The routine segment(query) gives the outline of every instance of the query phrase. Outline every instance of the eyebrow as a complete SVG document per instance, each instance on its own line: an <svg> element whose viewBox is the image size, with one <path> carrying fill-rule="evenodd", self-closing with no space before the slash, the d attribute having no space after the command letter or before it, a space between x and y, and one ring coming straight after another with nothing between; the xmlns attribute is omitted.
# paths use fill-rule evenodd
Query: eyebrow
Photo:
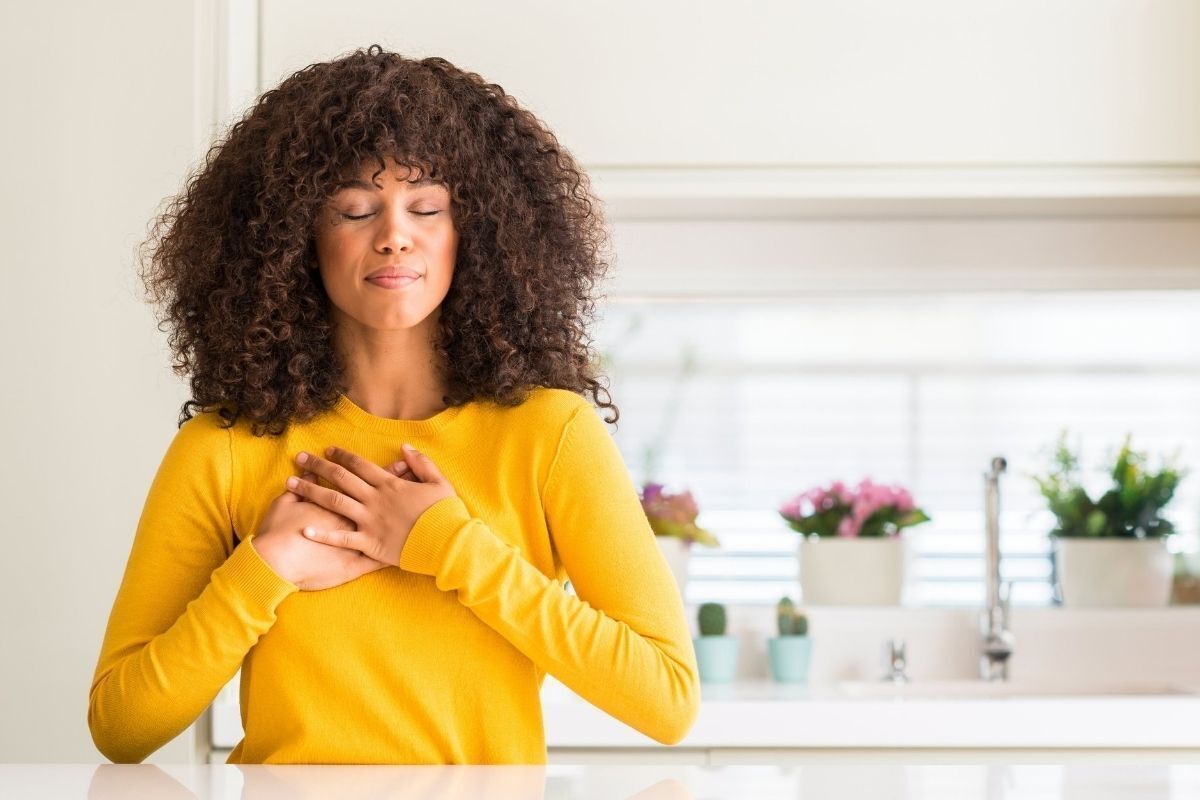
<svg viewBox="0 0 1200 800"><path fill-rule="evenodd" d="M366 181L359 179L352 179L341 182L334 187L334 191L346 188L358 188L366 190L379 190L380 187ZM445 185L444 182L429 177L425 177L417 181L403 181L412 184L415 188L420 188L431 185Z"/></svg>

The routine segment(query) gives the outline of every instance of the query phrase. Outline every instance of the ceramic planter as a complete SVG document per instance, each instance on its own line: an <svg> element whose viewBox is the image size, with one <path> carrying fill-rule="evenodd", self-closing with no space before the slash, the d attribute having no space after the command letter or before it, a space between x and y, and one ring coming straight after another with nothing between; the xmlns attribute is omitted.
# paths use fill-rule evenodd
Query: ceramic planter
<svg viewBox="0 0 1200 800"><path fill-rule="evenodd" d="M1082 538L1078 537L1052 537L1060 591L1064 606L1087 607L1165 606L1170 602L1174 565L1164 537L1137 539L1117 537Z"/></svg>
<svg viewBox="0 0 1200 800"><path fill-rule="evenodd" d="M660 550L663 554L679 587L681 597L686 598L686 587L690 547L686 541L678 537L668 536L656 536L655 539Z"/></svg>
<svg viewBox="0 0 1200 800"><path fill-rule="evenodd" d="M703 636L693 637L693 641L699 670L700 680L706 683L730 683L736 678L739 640L735 635L721 635L719 636Z"/></svg>
<svg viewBox="0 0 1200 800"><path fill-rule="evenodd" d="M798 545L799 574L802 602L806 605L854 605L875 606L900 605L903 601L911 557L908 539L902 535L887 537L820 537L813 535L801 535Z"/></svg>
<svg viewBox="0 0 1200 800"><path fill-rule="evenodd" d="M811 639L808 635L800 636L774 636L768 639L768 653L771 672L773 679L778 682L793 683L803 683L807 682L811 653Z"/></svg>

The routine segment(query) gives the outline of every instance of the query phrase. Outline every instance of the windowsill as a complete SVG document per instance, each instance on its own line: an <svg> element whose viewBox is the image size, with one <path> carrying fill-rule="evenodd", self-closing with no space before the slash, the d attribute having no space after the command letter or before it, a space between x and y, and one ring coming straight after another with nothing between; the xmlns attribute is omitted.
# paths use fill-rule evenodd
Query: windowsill
<svg viewBox="0 0 1200 800"><path fill-rule="evenodd" d="M1074 608L1063 606L1015 606L1010 609L1010 619L1014 625L1042 627L1106 627L1127 623L1135 625L1194 625L1200 621L1200 604L1147 607ZM800 604L800 608L811 620L819 619L831 625L857 627L902 620L907 624L938 626L969 619L973 625L983 610L981 606L930 607L904 606L806 606ZM757 628L759 621L772 627L776 624L775 606L771 604L725 604L731 628L735 622ZM700 604L685 603L689 619L694 622Z"/></svg>

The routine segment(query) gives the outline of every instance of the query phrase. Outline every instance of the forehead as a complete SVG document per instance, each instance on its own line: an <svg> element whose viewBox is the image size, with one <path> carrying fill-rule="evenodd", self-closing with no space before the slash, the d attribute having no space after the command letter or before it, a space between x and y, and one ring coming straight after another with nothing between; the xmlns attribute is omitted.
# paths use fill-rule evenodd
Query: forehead
<svg viewBox="0 0 1200 800"><path fill-rule="evenodd" d="M398 182L403 184L402 188L418 189L430 186L446 186L443 181L431 178L427 170L419 166L415 167L405 164L400 164L388 158L383 170L378 162L372 162L362 167L356 175L349 176L335 184L334 191L349 188L355 188L373 191L387 186L389 182Z"/></svg>
<svg viewBox="0 0 1200 800"><path fill-rule="evenodd" d="M375 178L376 183L372 183L367 180L355 178L341 181L334 187L334 191L350 188L355 188L373 191L377 191L387 185L379 178ZM395 178L414 189L430 186L437 186L446 187L443 182L428 178L423 178L416 181L405 181L401 178Z"/></svg>

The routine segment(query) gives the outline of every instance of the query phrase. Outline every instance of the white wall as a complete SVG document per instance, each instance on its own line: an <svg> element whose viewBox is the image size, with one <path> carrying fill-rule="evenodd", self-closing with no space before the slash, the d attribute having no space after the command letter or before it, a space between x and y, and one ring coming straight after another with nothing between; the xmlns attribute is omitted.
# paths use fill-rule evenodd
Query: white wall
<svg viewBox="0 0 1200 800"><path fill-rule="evenodd" d="M160 200L175 192L196 151L193 3L136 0L108 3L58 2L7 4L0 30L0 71L4 101L0 170L5 188L0 198L0 348L4 389L0 397L0 434L4 455L0 469L4 527L0 574L0 762L102 762L86 726L88 692L105 624L151 478L173 433L184 388L168 369L169 357L135 275L134 250ZM189 736L158 752L153 761L188 761Z"/></svg>

